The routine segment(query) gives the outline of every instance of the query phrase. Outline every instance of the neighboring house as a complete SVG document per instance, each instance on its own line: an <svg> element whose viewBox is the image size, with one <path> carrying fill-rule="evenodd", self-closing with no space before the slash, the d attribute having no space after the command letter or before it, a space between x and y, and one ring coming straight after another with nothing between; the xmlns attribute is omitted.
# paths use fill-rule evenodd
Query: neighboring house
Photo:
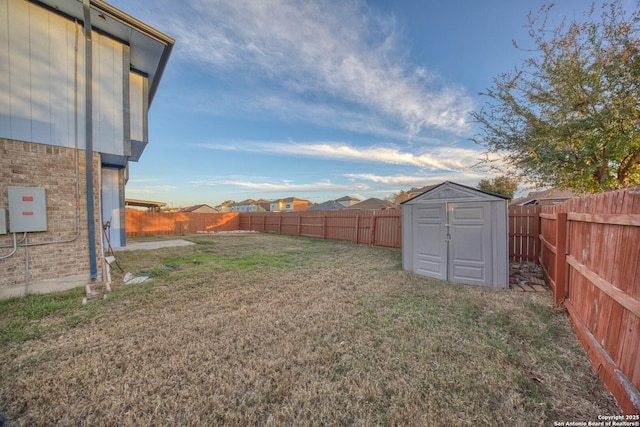
<svg viewBox="0 0 640 427"><path fill-rule="evenodd" d="M128 178L128 161L138 161L148 141L148 113L175 40L100 0L2 0L0 6L0 160L0 297L81 286L103 277L103 228L108 221L112 247L125 245L125 184Z"/></svg>
<svg viewBox="0 0 640 427"><path fill-rule="evenodd" d="M206 204L198 204L200 205L196 205L181 209L177 212L201 213L216 213L220 212L216 209Z"/></svg>
<svg viewBox="0 0 640 427"><path fill-rule="evenodd" d="M364 210L381 210L393 208L395 206L391 202L377 198L370 198L355 204L345 209L352 210L357 210L355 209Z"/></svg>
<svg viewBox="0 0 640 427"><path fill-rule="evenodd" d="M558 204L577 196L570 190L549 189L543 191L531 192L525 197L515 199L509 204L512 206L540 205Z"/></svg>
<svg viewBox="0 0 640 427"><path fill-rule="evenodd" d="M340 198L335 200L335 201L339 203L345 207L349 207L355 204L360 202L361 200L354 197L348 196L344 196Z"/></svg>
<svg viewBox="0 0 640 427"><path fill-rule="evenodd" d="M235 201L226 201L218 205L214 208L220 212L231 212L232 210L232 205L236 204L235 203Z"/></svg>
<svg viewBox="0 0 640 427"><path fill-rule="evenodd" d="M299 211L306 211L309 207L310 202L307 200L300 199L293 197L288 198L275 200L270 203L270 211L273 212Z"/></svg>
<svg viewBox="0 0 640 427"><path fill-rule="evenodd" d="M338 200L330 200L314 206L307 209L309 211L320 211L337 210L341 210L345 209L345 206L337 201Z"/></svg>
<svg viewBox="0 0 640 427"><path fill-rule="evenodd" d="M269 202L264 200L260 200L246 199L246 200L232 204L230 208L231 208L230 212L264 212L269 210Z"/></svg>

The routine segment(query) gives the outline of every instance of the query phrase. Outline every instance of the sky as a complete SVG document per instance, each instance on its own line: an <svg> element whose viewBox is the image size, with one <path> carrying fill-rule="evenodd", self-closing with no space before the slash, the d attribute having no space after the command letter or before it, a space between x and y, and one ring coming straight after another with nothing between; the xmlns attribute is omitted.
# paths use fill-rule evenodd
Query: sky
<svg viewBox="0 0 640 427"><path fill-rule="evenodd" d="M149 142L139 162L131 162L125 197L166 202L171 208L202 204L214 206L228 200L298 198L318 203L346 196L384 198L401 190L449 181L475 187L481 179L495 177L478 163L486 149L470 140L480 133L470 114L488 100L480 94L490 88L495 77L512 69L531 53L514 48L513 39L524 49L531 46L526 26L529 11L537 12L545 2L532 0L310 0L109 0L111 4L177 40L149 112ZM585 0L557 0L549 15L552 28L563 19L582 19L592 3ZM521 186L520 195L528 191Z"/></svg>

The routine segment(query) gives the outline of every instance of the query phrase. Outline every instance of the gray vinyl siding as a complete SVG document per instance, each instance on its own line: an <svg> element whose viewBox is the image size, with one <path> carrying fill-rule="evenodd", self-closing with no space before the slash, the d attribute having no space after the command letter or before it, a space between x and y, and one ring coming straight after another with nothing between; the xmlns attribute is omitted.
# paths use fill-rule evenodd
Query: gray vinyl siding
<svg viewBox="0 0 640 427"><path fill-rule="evenodd" d="M85 146L85 94L84 39L81 27L70 19L24 0L5 0L0 3L0 95L0 137L64 147L75 147L76 142L82 150ZM128 156L130 152L128 129L125 125L126 99L130 93L126 80L129 76L128 47L120 42L94 31L92 35L93 75L93 142L95 151L116 156Z"/></svg>

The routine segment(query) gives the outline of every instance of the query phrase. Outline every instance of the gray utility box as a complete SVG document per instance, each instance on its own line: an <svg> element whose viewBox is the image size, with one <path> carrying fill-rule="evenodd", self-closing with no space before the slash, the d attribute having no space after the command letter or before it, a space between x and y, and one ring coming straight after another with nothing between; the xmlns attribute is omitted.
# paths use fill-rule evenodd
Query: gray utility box
<svg viewBox="0 0 640 427"><path fill-rule="evenodd" d="M46 197L44 188L32 187L8 187L9 213L9 228L11 232L34 232L47 231Z"/></svg>
<svg viewBox="0 0 640 427"><path fill-rule="evenodd" d="M5 234L7 234L7 224L6 209L4 209L0 208L0 235Z"/></svg>

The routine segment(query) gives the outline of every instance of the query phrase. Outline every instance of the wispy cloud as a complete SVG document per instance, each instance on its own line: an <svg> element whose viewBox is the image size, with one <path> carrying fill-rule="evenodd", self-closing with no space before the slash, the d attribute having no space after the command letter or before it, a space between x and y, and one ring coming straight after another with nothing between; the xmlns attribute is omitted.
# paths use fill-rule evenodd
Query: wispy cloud
<svg viewBox="0 0 640 427"><path fill-rule="evenodd" d="M310 2L287 0L277 2L222 0L191 0L180 6L184 10L164 25L177 40L177 54L189 61L212 66L215 72L227 72L244 77L245 81L259 81L278 88L277 96L283 99L304 99L304 103L327 105L347 111L364 111L400 123L409 135L418 135L425 129L435 129L458 134L468 129L468 112L473 108L471 99L461 87L446 82L422 67L407 62L400 42L402 34L392 17L378 15L363 2L355 0L321 0Z"/></svg>
<svg viewBox="0 0 640 427"><path fill-rule="evenodd" d="M361 161L414 166L434 170L453 171L466 170L471 168L480 161L482 151L473 149L457 147L441 147L433 148L428 152L414 153L403 151L394 145L383 145L364 147L359 147L340 142L275 143L271 142L235 142L231 144L200 144L202 148L227 151L241 151L292 156L320 158L344 161Z"/></svg>
<svg viewBox="0 0 640 427"><path fill-rule="evenodd" d="M407 189L411 187L419 187L432 184L437 184L447 180L452 180L462 184L475 185L482 176L482 175L472 172L468 172L463 174L430 174L408 175L388 175L366 174L345 174L344 176L350 179L362 182L371 182L377 184L377 186L383 185L387 188L400 188Z"/></svg>
<svg viewBox="0 0 640 427"><path fill-rule="evenodd" d="M258 177L254 177L234 178L230 179L221 177L217 178L216 177L190 181L192 185L201 186L229 186L264 193L293 193L316 192L353 191L353 190L364 191L370 189L369 185L363 183L359 184L348 183L342 184L329 181L324 181L312 183L295 183L291 181L271 182L263 182L264 178Z"/></svg>

